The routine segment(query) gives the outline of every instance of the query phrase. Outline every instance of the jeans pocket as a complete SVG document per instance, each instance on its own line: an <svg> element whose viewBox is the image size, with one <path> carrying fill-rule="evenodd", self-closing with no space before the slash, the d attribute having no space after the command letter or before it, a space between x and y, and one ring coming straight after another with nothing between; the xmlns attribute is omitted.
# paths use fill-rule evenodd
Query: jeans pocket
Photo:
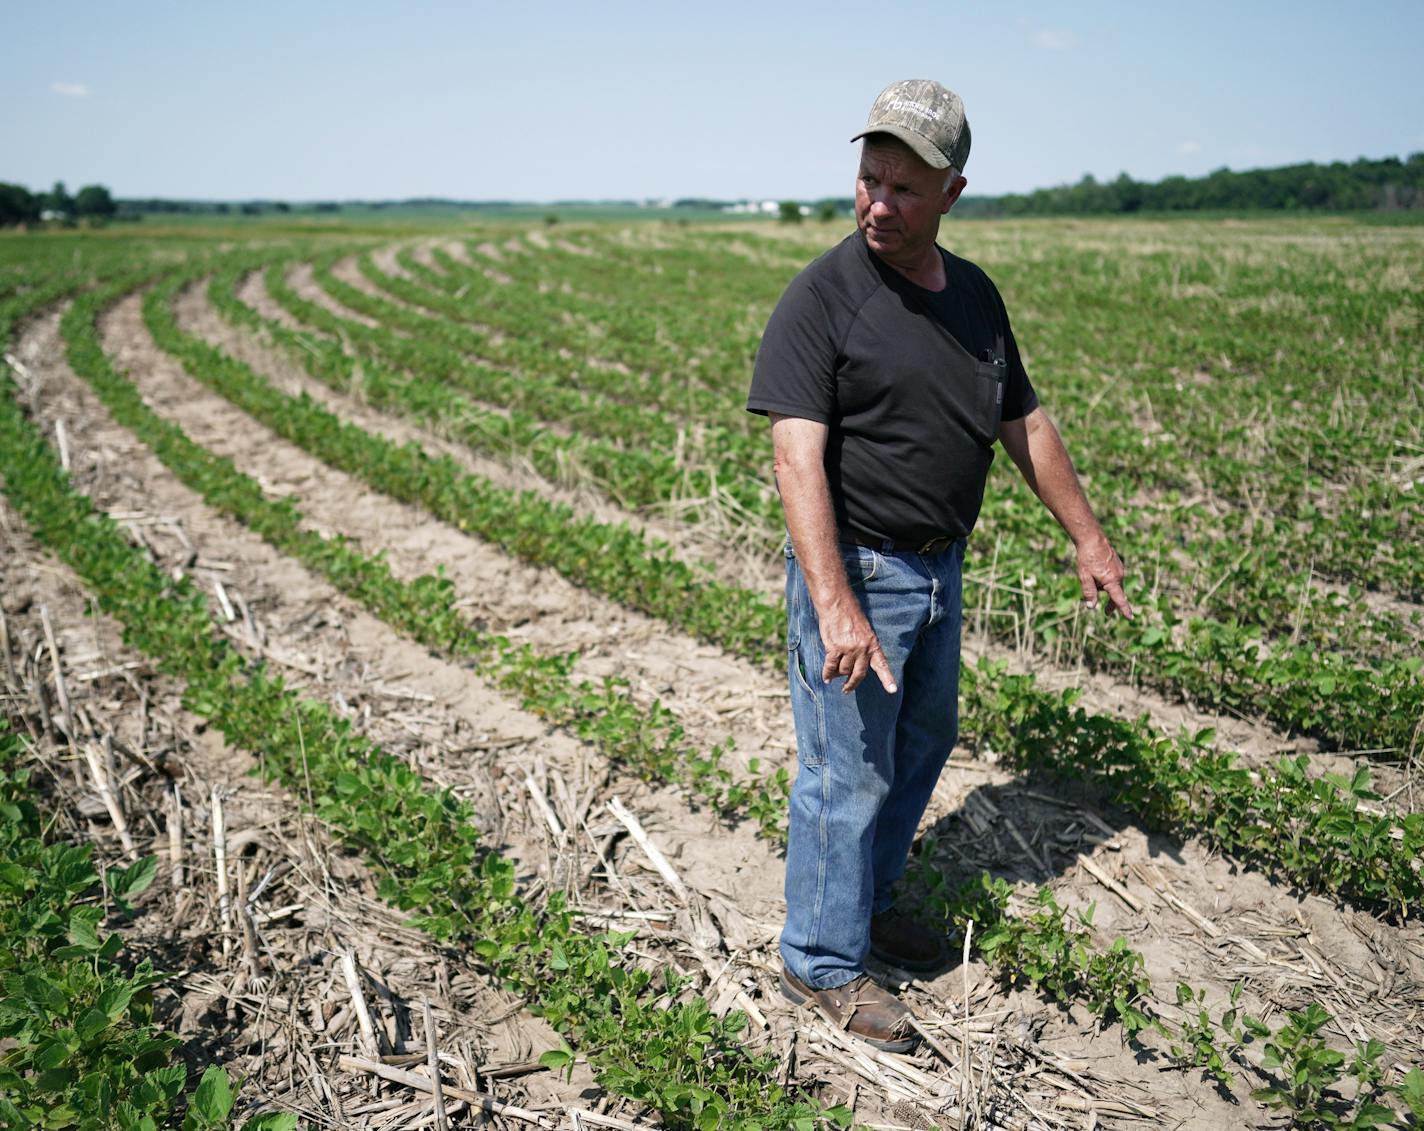
<svg viewBox="0 0 1424 1131"><path fill-rule="evenodd" d="M827 762L823 692L820 682L820 671L807 668L808 661L814 661L814 656L808 657L807 650L798 646L790 650L788 656L792 686L791 695L798 759L803 766L815 768L824 766Z"/></svg>
<svg viewBox="0 0 1424 1131"><path fill-rule="evenodd" d="M880 573L883 559L880 553L870 547L843 544L840 548L843 566L845 570L848 582L852 588L862 588Z"/></svg>
<svg viewBox="0 0 1424 1131"><path fill-rule="evenodd" d="M802 692L813 699L818 694L811 681L813 674L819 679L819 673L810 673L806 667L806 658L798 643L791 647L789 655L789 665L793 676Z"/></svg>

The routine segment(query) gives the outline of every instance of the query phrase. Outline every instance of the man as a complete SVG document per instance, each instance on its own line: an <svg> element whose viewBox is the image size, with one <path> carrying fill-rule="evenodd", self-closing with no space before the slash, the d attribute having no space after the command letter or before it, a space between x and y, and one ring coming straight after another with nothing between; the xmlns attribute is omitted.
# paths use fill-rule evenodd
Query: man
<svg viewBox="0 0 1424 1131"><path fill-rule="evenodd" d="M1071 538L1087 605L1105 591L1114 610L1132 615L1122 588L1123 566L1088 506L1063 443L1028 382L999 292L980 269L936 246L939 223L964 190L970 132L960 97L931 80L911 80L890 85L875 101L864 131L855 200L857 231L810 265L790 284L769 321L756 362L747 408L771 417L776 477L786 518L789 674L800 764L790 801L782 990L796 1004L820 1006L838 1025L883 1050L908 1051L915 1043L906 1006L864 973L867 952L906 972L930 972L944 963L943 940L894 910L892 894L939 773L957 738L961 564L997 439Z"/></svg>

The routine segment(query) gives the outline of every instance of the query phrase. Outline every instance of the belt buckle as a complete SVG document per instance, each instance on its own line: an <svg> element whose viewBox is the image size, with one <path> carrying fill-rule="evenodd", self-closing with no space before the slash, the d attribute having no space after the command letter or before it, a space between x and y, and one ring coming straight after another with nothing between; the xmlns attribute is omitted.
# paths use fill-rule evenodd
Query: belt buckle
<svg viewBox="0 0 1424 1131"><path fill-rule="evenodd" d="M951 540L948 536L941 536L930 540L925 543L918 549L917 553L922 554L936 554L941 552L948 547Z"/></svg>

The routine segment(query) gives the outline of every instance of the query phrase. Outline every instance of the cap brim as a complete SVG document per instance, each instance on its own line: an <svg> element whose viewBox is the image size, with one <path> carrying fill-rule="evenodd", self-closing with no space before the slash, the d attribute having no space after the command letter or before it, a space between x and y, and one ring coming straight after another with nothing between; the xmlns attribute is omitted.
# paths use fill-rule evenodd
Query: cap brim
<svg viewBox="0 0 1424 1131"><path fill-rule="evenodd" d="M899 125L885 124L865 130L849 139L853 142L873 133L884 133L895 137L906 144L931 168L942 169L950 167L951 161L939 148L930 142L922 135Z"/></svg>

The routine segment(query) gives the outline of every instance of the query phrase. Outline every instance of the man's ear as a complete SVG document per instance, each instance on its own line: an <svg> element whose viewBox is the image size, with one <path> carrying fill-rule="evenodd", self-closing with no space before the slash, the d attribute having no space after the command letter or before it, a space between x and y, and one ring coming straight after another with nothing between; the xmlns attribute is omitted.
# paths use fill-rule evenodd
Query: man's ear
<svg viewBox="0 0 1424 1131"><path fill-rule="evenodd" d="M941 211L942 215L948 213L954 204L959 198L967 184L967 180L962 176L956 176L953 183L947 191Z"/></svg>

